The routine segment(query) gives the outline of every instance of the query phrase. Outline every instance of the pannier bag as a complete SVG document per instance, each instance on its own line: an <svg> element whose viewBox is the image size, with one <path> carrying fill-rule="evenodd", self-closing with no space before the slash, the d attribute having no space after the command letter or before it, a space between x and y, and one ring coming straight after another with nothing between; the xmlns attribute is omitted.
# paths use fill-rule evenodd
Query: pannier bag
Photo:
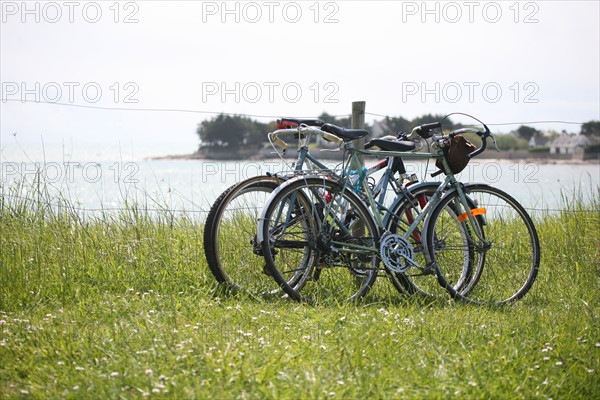
<svg viewBox="0 0 600 400"><path fill-rule="evenodd" d="M477 147L460 135L450 138L450 144L444 148L444 152L448 161L449 166L452 173L456 174L462 171L467 165L470 159L467 155L476 150ZM436 166L441 170L443 169L442 159L438 159L436 162Z"/></svg>

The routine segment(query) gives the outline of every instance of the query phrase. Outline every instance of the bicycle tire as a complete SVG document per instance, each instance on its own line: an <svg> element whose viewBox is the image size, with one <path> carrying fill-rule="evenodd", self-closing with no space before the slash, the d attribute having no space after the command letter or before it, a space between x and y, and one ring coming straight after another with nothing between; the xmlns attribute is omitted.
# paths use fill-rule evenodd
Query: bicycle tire
<svg viewBox="0 0 600 400"><path fill-rule="evenodd" d="M476 220L482 221L484 236L479 237L470 230L474 255L481 260L477 265L470 280L463 285L457 285L457 279L453 272L451 247L430 251L439 271L440 284L447 288L450 294L457 299L477 304L500 305L521 299L531 288L537 276L540 260L540 246L538 236L533 221L526 211L513 197L501 190L485 184L465 184L464 189L465 195L474 202L475 206L468 211L463 208L460 216L463 225L469 225L469 214L477 214ZM434 232L444 229L444 217L441 212L450 203L461 204L459 193L454 188L444 196L432 212L427 224L427 241L429 250L434 248L433 239Z"/></svg>
<svg viewBox="0 0 600 400"><path fill-rule="evenodd" d="M379 260L376 251L356 250L356 245L375 250L378 240L379 232L373 217L359 196L336 181L321 177L302 177L287 182L276 190L269 199L263 211L259 224L259 235L266 263L273 277L292 300L318 303L332 301L336 303L361 299L368 293L377 276ZM362 226L362 230L355 227Z"/></svg>
<svg viewBox="0 0 600 400"><path fill-rule="evenodd" d="M206 219L204 231L204 249L206 261L215 279L234 293L243 292L254 295L265 295L274 294L280 291L277 285L272 278L265 274L264 260L255 246L255 241L257 221L265 201L272 192L283 181L279 178L272 176L259 176L247 179L231 186L220 195L213 204ZM240 213L245 202L249 204L245 207L246 217Z"/></svg>

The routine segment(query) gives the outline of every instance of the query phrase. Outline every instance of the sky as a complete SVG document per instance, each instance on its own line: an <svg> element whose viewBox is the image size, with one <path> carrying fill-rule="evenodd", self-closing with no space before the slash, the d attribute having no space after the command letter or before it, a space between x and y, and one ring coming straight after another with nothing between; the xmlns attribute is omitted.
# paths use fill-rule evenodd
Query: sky
<svg viewBox="0 0 600 400"><path fill-rule="evenodd" d="M350 114L352 101L365 101L368 123L385 115L413 118L428 113L467 112L492 125L498 131L507 132L525 122L548 121L583 122L600 119L600 14L599 1L310 1L207 1L121 1L1 2L0 49L0 79L2 86L0 109L0 146L11 146L16 137L22 143L95 143L99 145L158 146L194 151L200 143L195 131L200 122L222 112L248 115L265 122L281 116L315 117L324 112L338 116ZM538 129L579 132L579 125L551 122L530 124Z"/></svg>

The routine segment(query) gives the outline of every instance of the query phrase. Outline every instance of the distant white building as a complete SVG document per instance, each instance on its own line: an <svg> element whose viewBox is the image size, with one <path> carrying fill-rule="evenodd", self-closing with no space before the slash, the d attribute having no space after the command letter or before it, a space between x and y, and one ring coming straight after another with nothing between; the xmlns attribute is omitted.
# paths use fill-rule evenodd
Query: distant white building
<svg viewBox="0 0 600 400"><path fill-rule="evenodd" d="M539 136L533 135L535 136L532 136L527 145L531 148L535 148L548 146L548 142L550 142L550 138L546 136Z"/></svg>
<svg viewBox="0 0 600 400"><path fill-rule="evenodd" d="M385 119L383 119L379 121L374 121L370 130L371 136L374 138L380 137L386 135L394 134L394 133L389 127Z"/></svg>
<svg viewBox="0 0 600 400"><path fill-rule="evenodd" d="M550 154L569 154L582 153L585 147L593 143L585 136L576 134L563 132L547 146L550 148Z"/></svg>

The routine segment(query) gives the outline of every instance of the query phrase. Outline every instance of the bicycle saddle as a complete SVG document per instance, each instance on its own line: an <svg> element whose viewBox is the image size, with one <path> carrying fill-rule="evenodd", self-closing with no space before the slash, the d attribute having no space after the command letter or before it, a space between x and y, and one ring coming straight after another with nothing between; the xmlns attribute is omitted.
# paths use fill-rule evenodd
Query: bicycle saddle
<svg viewBox="0 0 600 400"><path fill-rule="evenodd" d="M297 125L304 124L310 126L320 127L325 123L318 119L296 118L281 118L276 121L276 129L282 129L295 128L299 126Z"/></svg>
<svg viewBox="0 0 600 400"><path fill-rule="evenodd" d="M398 152L413 151L416 147L415 143L411 141L400 141L380 139L373 139L366 144L365 145L365 149L368 149L374 146L376 146L385 151L396 151Z"/></svg>
<svg viewBox="0 0 600 400"><path fill-rule="evenodd" d="M369 130L359 129L348 129L337 126L329 123L326 123L319 128L325 132L333 134L337 136L345 141L349 141L361 138L369 134Z"/></svg>

